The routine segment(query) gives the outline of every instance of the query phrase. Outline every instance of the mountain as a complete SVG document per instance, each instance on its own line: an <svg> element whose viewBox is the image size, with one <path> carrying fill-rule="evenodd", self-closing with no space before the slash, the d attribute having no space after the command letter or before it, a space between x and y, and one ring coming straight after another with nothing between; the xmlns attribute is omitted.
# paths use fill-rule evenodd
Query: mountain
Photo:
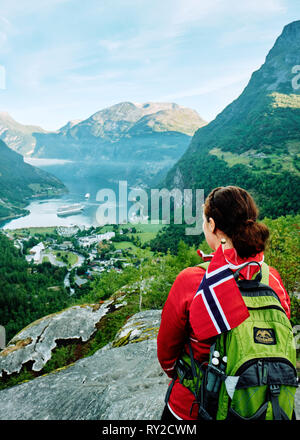
<svg viewBox="0 0 300 440"><path fill-rule="evenodd" d="M65 187L58 179L46 172L30 165L25 163L23 157L9 148L1 139L0 142L0 220L11 218L17 216L23 215L27 212L23 208L27 203L28 199L41 196L45 197L60 194L66 191Z"/></svg>
<svg viewBox="0 0 300 440"><path fill-rule="evenodd" d="M123 102L97 112L86 120L70 122L56 132L46 133L34 133L37 142L33 153L33 157L71 159L81 159L93 161L112 160L123 161L134 160L149 161L176 160L182 155L195 131L205 123L195 111L172 103L147 103L143 104L127 102Z"/></svg>
<svg viewBox="0 0 300 440"><path fill-rule="evenodd" d="M0 138L12 149L18 152L23 155L29 155L33 152L36 142L36 138L31 134L34 132L38 132L45 133L45 130L39 127L35 126L27 125L23 125L14 120L7 112L0 112Z"/></svg>
<svg viewBox="0 0 300 440"><path fill-rule="evenodd" d="M297 75L299 71L300 29L300 20L286 25L281 33L260 69L253 73L248 84L240 96L223 110L212 122L196 131L187 150L169 172L162 185L171 188L175 186L182 188L204 188L206 194L214 187L222 185L239 185L249 190L255 196L262 214L273 217L298 212L300 208L299 194L300 184L300 84Z"/></svg>

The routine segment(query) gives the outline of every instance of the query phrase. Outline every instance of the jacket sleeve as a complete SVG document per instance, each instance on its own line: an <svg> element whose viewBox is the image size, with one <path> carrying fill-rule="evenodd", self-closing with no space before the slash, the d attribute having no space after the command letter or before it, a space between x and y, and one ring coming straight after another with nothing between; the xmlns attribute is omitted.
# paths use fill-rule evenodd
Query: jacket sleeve
<svg viewBox="0 0 300 440"><path fill-rule="evenodd" d="M157 351L158 359L162 368L169 377L173 377L176 362L182 351L188 335L188 312L190 303L195 293L205 271L193 268L187 268L178 275L170 291L166 302L163 308L160 327L157 339ZM201 278L198 277L201 273Z"/></svg>
<svg viewBox="0 0 300 440"><path fill-rule="evenodd" d="M269 284L272 289L276 292L284 309L286 313L288 318L290 319L291 315L290 306L290 298L287 292L284 287L283 283L279 274L277 270L276 270L272 267L270 267L269 278Z"/></svg>

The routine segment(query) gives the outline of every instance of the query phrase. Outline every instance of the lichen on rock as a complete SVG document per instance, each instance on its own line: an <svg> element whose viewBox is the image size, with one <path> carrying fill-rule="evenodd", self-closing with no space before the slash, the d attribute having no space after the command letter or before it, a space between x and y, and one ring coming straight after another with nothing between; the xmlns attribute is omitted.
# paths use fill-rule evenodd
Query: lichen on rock
<svg viewBox="0 0 300 440"><path fill-rule="evenodd" d="M131 343L140 342L149 339L155 339L157 336L161 315L161 310L147 310L149 311L140 312L131 317L117 334L112 344L113 347L117 347L125 345Z"/></svg>
<svg viewBox="0 0 300 440"><path fill-rule="evenodd" d="M5 373L9 375L13 373L19 373L23 365L31 361L32 362L32 370L36 372L40 371L51 357L53 351L57 344L57 341L79 339L83 342L88 341L97 329L96 326L105 315L111 311L122 306L122 303L115 304L111 299L101 304L87 304L70 307L59 312L44 317L32 323L17 334L9 343L5 349L0 352L0 378Z"/></svg>

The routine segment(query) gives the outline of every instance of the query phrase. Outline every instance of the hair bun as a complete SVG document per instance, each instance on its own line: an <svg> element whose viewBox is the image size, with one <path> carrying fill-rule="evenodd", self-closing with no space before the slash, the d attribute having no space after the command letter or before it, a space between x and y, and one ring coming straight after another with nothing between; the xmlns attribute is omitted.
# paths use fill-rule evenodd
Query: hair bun
<svg viewBox="0 0 300 440"><path fill-rule="evenodd" d="M210 217L215 221L215 227L230 238L234 247L241 258L249 258L264 250L266 242L269 236L269 229L263 224L257 222L258 215L259 211L252 196L245 190L239 187L231 186L215 188L207 197L205 202L204 213L208 222Z"/></svg>

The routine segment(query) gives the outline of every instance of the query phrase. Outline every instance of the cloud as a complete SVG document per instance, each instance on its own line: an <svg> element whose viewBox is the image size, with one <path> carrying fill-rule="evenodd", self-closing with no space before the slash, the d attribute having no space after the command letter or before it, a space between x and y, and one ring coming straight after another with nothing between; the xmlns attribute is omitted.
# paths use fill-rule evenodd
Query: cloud
<svg viewBox="0 0 300 440"><path fill-rule="evenodd" d="M48 0L44 1L36 0L24 0L21 2L18 0L11 0L7 1L1 1L1 14L8 19L12 19L20 15L23 17L30 14L35 13L35 14L40 13L48 13L50 9L52 9L62 4L72 2L72 0Z"/></svg>
<svg viewBox="0 0 300 440"><path fill-rule="evenodd" d="M113 59L119 58L120 60L147 59L151 60L166 57L171 58L182 44L183 39L190 35L192 30L218 26L217 39L219 34L222 47L238 43L240 38L246 42L254 38L263 41L271 41L275 34L261 29L253 34L256 22L265 19L266 14L270 19L270 14L279 15L286 11L286 5L284 0L230 0L209 0L205 1L193 0L165 0L162 7L154 0L151 8L145 8L144 16L140 17L139 28L134 36L128 36L121 34L115 34L110 38L98 40L98 45ZM226 31L227 27L219 27L219 23L237 17L241 18L242 23L252 15L250 24L231 31Z"/></svg>
<svg viewBox="0 0 300 440"><path fill-rule="evenodd" d="M274 13L278 14L286 11L286 6L284 0L225 0L211 0L207 1L191 0L177 0L171 11L170 16L170 20L174 25L179 24L190 24L194 22L202 22L204 25L207 18L211 21L217 16L222 16L223 18L226 16L235 16L239 13L244 14L267 14Z"/></svg>
<svg viewBox="0 0 300 440"><path fill-rule="evenodd" d="M238 2L231 1L231 3L236 3L235 7L236 6L239 11L249 13L247 12L256 13L276 13L276 14L284 12L287 10L286 3L285 1L281 0L246 0L248 1Z"/></svg>
<svg viewBox="0 0 300 440"><path fill-rule="evenodd" d="M71 72L86 66L90 62L84 58L84 43L73 42L75 43L65 44L57 47L56 45L44 47L38 50L27 52L19 55L11 75L14 75L13 81L26 89L31 88L36 90L46 88L53 84L64 82ZM17 71L20 64L22 67L21 71Z"/></svg>
<svg viewBox="0 0 300 440"><path fill-rule="evenodd" d="M15 31L11 23L6 17L2 16L0 16L0 53L3 54L8 52L9 50L9 36L13 34Z"/></svg>
<svg viewBox="0 0 300 440"><path fill-rule="evenodd" d="M163 101L177 100L182 98L198 96L205 95L215 92L229 86L243 82L250 79L249 76L249 72L244 72L246 73L240 74L223 76L219 76L205 82L201 86L183 90L160 97L158 100Z"/></svg>
<svg viewBox="0 0 300 440"><path fill-rule="evenodd" d="M91 113L104 105L125 100L155 100L155 96L164 101L182 99L186 103L200 101L207 103L215 91L215 102L224 102L221 97L227 87L238 91L249 78L253 70L249 56L243 44L248 43L255 53L255 57L265 56L264 48L278 31L277 23L285 21L286 0L152 0L148 3L137 0L91 0L83 4L76 0L23 0L11 0L3 3L0 13L0 54L10 52L7 58L2 57L2 62L9 61L9 90L4 97L6 106L21 108L21 101L24 102L22 110L27 118L26 108L31 107L37 118L67 119L77 117L76 112ZM256 41L264 42L257 47L262 51L256 52ZM248 65L241 68L241 61ZM56 101L62 107L57 110Z"/></svg>
<svg viewBox="0 0 300 440"><path fill-rule="evenodd" d="M218 39L220 47L226 47L230 46L256 42L274 42L278 34L274 29L262 29L258 26L248 24L241 27L234 29L226 30L220 35Z"/></svg>
<svg viewBox="0 0 300 440"><path fill-rule="evenodd" d="M99 46L110 52L112 52L121 48L124 46L124 41L119 40L115 40L103 39L98 42Z"/></svg>

